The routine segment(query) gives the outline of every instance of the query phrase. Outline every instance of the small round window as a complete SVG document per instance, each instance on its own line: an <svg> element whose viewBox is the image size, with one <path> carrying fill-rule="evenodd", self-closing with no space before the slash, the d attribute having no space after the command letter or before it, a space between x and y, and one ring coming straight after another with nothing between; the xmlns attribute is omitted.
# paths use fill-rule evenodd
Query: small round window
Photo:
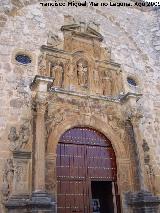
<svg viewBox="0 0 160 213"><path fill-rule="evenodd" d="M23 54L18 54L18 56L17 54L15 58L16 60L16 61L22 64L28 64L32 62L31 58L27 55Z"/></svg>
<svg viewBox="0 0 160 213"><path fill-rule="evenodd" d="M135 80L133 78L129 77L127 79L128 84L132 86L137 86L137 84Z"/></svg>

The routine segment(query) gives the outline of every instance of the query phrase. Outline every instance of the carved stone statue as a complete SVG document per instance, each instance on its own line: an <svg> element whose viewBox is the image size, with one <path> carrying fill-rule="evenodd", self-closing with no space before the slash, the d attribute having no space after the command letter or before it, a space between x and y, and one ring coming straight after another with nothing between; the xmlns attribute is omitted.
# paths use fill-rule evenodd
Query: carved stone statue
<svg viewBox="0 0 160 213"><path fill-rule="evenodd" d="M105 95L111 95L112 91L112 84L111 75L109 71L107 70L104 71L104 77L103 75L102 81L103 95L107 96Z"/></svg>
<svg viewBox="0 0 160 213"><path fill-rule="evenodd" d="M14 169L13 160L11 159L7 159L4 166L3 175L2 193L5 198L7 198L10 193L12 192L13 186Z"/></svg>
<svg viewBox="0 0 160 213"><path fill-rule="evenodd" d="M122 92L123 88L122 87L122 81L121 77L120 70L115 71L114 69L112 72L113 85L112 86L112 93L113 95L117 95L121 93L119 92Z"/></svg>
<svg viewBox="0 0 160 213"><path fill-rule="evenodd" d="M58 87L62 87L63 81L63 77L64 73L63 68L60 62L58 61L56 65L51 67L51 76L55 78L54 82L54 86Z"/></svg>
<svg viewBox="0 0 160 213"><path fill-rule="evenodd" d="M80 60L77 64L77 72L78 80L78 84L83 87L87 87L88 81L88 70L87 66L85 66Z"/></svg>
<svg viewBox="0 0 160 213"><path fill-rule="evenodd" d="M20 127L19 133L18 135L15 127L11 127L10 132L8 136L9 142L10 140L10 145L9 147L11 151L19 151L25 148L25 147L29 140L30 134L30 130L29 123L27 122L23 124Z"/></svg>

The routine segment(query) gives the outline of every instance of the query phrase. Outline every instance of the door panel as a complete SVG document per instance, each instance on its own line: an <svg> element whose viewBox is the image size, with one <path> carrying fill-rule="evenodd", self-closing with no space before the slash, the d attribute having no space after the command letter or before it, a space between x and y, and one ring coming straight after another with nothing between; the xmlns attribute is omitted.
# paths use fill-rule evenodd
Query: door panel
<svg viewBox="0 0 160 213"><path fill-rule="evenodd" d="M57 148L57 160L56 164L57 168L57 205L58 213L70 213L74 212L81 213L92 213L91 206L91 201L92 197L91 190L91 180L106 181L116 181L116 177L117 171L115 154L110 142L105 136L98 132L89 128L74 128L64 133L60 139Z"/></svg>

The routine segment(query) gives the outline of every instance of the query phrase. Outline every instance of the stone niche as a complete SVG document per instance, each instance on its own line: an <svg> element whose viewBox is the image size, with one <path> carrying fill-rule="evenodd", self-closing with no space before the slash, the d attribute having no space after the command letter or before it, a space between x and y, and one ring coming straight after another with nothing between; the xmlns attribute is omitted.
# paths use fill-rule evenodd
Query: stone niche
<svg viewBox="0 0 160 213"><path fill-rule="evenodd" d="M61 27L64 36L64 40L62 43L63 49L57 48L56 41L59 42L58 36L54 36L54 42L49 41L47 46L43 45L41 48L41 54L39 57L39 75L43 76L54 77L54 87L74 91L78 91L82 93L97 94L104 96L116 96L123 92L122 76L121 69L119 64L115 63L111 60L111 54L110 50L101 46L103 39L102 35L88 24L82 23L78 24L74 24L66 25Z"/></svg>

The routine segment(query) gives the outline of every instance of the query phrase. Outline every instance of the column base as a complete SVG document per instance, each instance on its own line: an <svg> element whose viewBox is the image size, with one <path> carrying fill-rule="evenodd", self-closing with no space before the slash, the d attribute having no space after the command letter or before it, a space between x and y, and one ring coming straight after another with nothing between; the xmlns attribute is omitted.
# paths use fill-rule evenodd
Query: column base
<svg viewBox="0 0 160 213"><path fill-rule="evenodd" d="M29 202L30 207L31 205L32 211L32 212L36 212L37 213L37 210L41 210L43 213L43 211L46 212L50 212L55 213L55 201L54 203L53 199L48 193L44 192L33 192L31 198Z"/></svg>
<svg viewBox="0 0 160 213"><path fill-rule="evenodd" d="M128 205L130 205L132 207L133 211L133 213L158 213L158 209L160 204L160 198L158 196L154 196L151 192L145 191L139 191L134 193L130 192L126 194L126 198Z"/></svg>
<svg viewBox="0 0 160 213"><path fill-rule="evenodd" d="M8 209L8 213L27 213L27 204L29 200L29 195L15 195L11 196L5 204L6 209Z"/></svg>
<svg viewBox="0 0 160 213"><path fill-rule="evenodd" d="M55 213L56 211L56 207L55 203L53 199L48 193L44 192L33 192L31 196L27 195L23 195L11 196L7 202L6 201L5 206L8 210L8 213Z"/></svg>

